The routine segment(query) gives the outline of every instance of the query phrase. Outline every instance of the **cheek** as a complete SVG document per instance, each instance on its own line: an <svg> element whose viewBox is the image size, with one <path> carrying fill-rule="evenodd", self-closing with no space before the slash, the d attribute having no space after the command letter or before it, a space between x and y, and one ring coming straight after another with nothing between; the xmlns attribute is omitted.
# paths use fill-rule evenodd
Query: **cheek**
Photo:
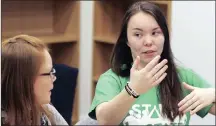
<svg viewBox="0 0 216 126"><path fill-rule="evenodd" d="M44 78L40 78L36 79L36 80L34 84L34 92L36 96L36 97L40 97L42 95L50 89L52 85L51 81L47 78L48 79Z"/></svg>
<svg viewBox="0 0 216 126"><path fill-rule="evenodd" d="M157 41L156 45L160 53L162 53L164 45L164 37L161 37L157 39Z"/></svg>
<svg viewBox="0 0 216 126"><path fill-rule="evenodd" d="M133 52L138 52L142 47L142 42L140 40L136 39L134 38L136 37L128 37L128 42L129 46Z"/></svg>
<svg viewBox="0 0 216 126"><path fill-rule="evenodd" d="M34 84L34 91L35 97L37 101L38 102L40 103L38 104L45 104L50 102L50 94L51 96L50 91L52 87L53 89L53 85L52 83L49 79L44 77L45 78L40 78L36 79L36 80Z"/></svg>
<svg viewBox="0 0 216 126"><path fill-rule="evenodd" d="M34 93L36 97L40 97L38 96L42 93L40 93L42 90L43 89L42 84L42 80L38 78L38 80L37 78L34 84Z"/></svg>

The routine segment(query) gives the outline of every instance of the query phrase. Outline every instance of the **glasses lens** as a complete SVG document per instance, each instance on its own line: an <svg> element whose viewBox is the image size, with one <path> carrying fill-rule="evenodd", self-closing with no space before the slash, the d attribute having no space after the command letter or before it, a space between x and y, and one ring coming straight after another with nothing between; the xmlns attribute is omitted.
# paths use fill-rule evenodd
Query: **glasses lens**
<svg viewBox="0 0 216 126"><path fill-rule="evenodd" d="M53 68L51 72L50 71L51 75L54 75L55 77L56 70Z"/></svg>

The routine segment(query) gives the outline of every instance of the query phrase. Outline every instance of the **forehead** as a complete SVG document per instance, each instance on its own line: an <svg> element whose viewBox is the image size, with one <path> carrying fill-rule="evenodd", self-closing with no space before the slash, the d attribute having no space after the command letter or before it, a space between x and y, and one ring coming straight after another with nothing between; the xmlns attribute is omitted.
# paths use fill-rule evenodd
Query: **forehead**
<svg viewBox="0 0 216 126"><path fill-rule="evenodd" d="M128 24L128 28L137 28L148 29L146 30L154 28L159 26L157 22L154 18L154 17L147 13L143 12L139 12L137 13L132 16L131 17L129 20Z"/></svg>
<svg viewBox="0 0 216 126"><path fill-rule="evenodd" d="M50 71L52 67L52 59L48 51L46 50L44 50L43 53L43 60L41 66L41 70L45 71L43 70L47 71Z"/></svg>

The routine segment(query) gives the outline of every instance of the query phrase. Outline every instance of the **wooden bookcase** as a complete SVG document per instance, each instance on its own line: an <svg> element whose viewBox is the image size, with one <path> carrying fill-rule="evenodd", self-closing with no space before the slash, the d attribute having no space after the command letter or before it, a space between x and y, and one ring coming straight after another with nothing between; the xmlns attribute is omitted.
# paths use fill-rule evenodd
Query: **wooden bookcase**
<svg viewBox="0 0 216 126"><path fill-rule="evenodd" d="M94 96L95 89L97 82L98 79L100 75L110 68L110 64L111 53L116 42L120 31L121 24L124 14L129 6L134 2L138 0L125 0L124 2L120 1L110 1L106 0L104 1L95 1L94 4L94 18L93 41L93 64L92 91L92 96ZM170 29L171 11L171 1L152 1L152 2L157 4L161 8L165 15L168 21L168 26Z"/></svg>
<svg viewBox="0 0 216 126"><path fill-rule="evenodd" d="M2 40L6 39L13 36L20 34L26 34L34 36L39 38L43 40L48 45L51 50L51 53L54 63L60 63L65 64L69 66L79 68L79 29L80 3L79 1L67 0L2 0ZM78 120L78 97L76 94L75 98L72 120L72 124L75 124ZM75 92L78 94L78 87Z"/></svg>

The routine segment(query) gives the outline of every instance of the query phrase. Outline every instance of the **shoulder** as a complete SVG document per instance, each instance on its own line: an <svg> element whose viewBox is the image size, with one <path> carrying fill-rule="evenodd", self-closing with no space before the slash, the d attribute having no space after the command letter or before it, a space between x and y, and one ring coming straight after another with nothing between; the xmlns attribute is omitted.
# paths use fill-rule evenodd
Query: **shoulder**
<svg viewBox="0 0 216 126"><path fill-rule="evenodd" d="M207 87L211 87L211 83L210 85L207 80L206 80L202 77L196 72L192 69L190 68L180 66L178 67L177 68L177 72L178 70L179 77L181 81L181 82L185 82L193 86L199 87L202 88Z"/></svg>
<svg viewBox="0 0 216 126"><path fill-rule="evenodd" d="M185 80L192 78L195 74L196 75L195 71L190 68L183 66L178 66L177 69L178 74L180 78L180 79Z"/></svg>
<svg viewBox="0 0 216 126"><path fill-rule="evenodd" d="M193 86L194 86L193 83L194 85L194 80L195 72L190 68L183 66L178 66L177 68L177 72L181 83L184 82L185 82Z"/></svg>
<svg viewBox="0 0 216 126"><path fill-rule="evenodd" d="M46 107L51 114L50 117L52 121L54 121L55 124L60 125L68 125L64 118L62 116L56 109L53 105L49 104L45 104L44 106L46 106Z"/></svg>
<svg viewBox="0 0 216 126"><path fill-rule="evenodd" d="M58 112L54 106L50 104L46 104L43 106L47 106L46 107L50 112L54 113Z"/></svg>
<svg viewBox="0 0 216 126"><path fill-rule="evenodd" d="M108 70L104 72L104 73L99 76L99 78L98 83L102 83L100 82L105 83L114 83L112 84L116 83L114 84L120 84L121 86L122 83L126 83L127 82L129 77L123 77L118 75L111 69Z"/></svg>
<svg viewBox="0 0 216 126"><path fill-rule="evenodd" d="M195 72L190 68L183 66L177 66L177 72L180 74L191 74Z"/></svg>
<svg viewBox="0 0 216 126"><path fill-rule="evenodd" d="M108 70L104 72L104 73L100 75L100 79L102 76L102 78L105 77L118 79L121 79L119 80L124 79L129 77L123 77L116 74L112 69L108 69Z"/></svg>
<svg viewBox="0 0 216 126"><path fill-rule="evenodd" d="M119 76L111 69L109 69L102 74L101 73L102 78L104 76L117 77Z"/></svg>

